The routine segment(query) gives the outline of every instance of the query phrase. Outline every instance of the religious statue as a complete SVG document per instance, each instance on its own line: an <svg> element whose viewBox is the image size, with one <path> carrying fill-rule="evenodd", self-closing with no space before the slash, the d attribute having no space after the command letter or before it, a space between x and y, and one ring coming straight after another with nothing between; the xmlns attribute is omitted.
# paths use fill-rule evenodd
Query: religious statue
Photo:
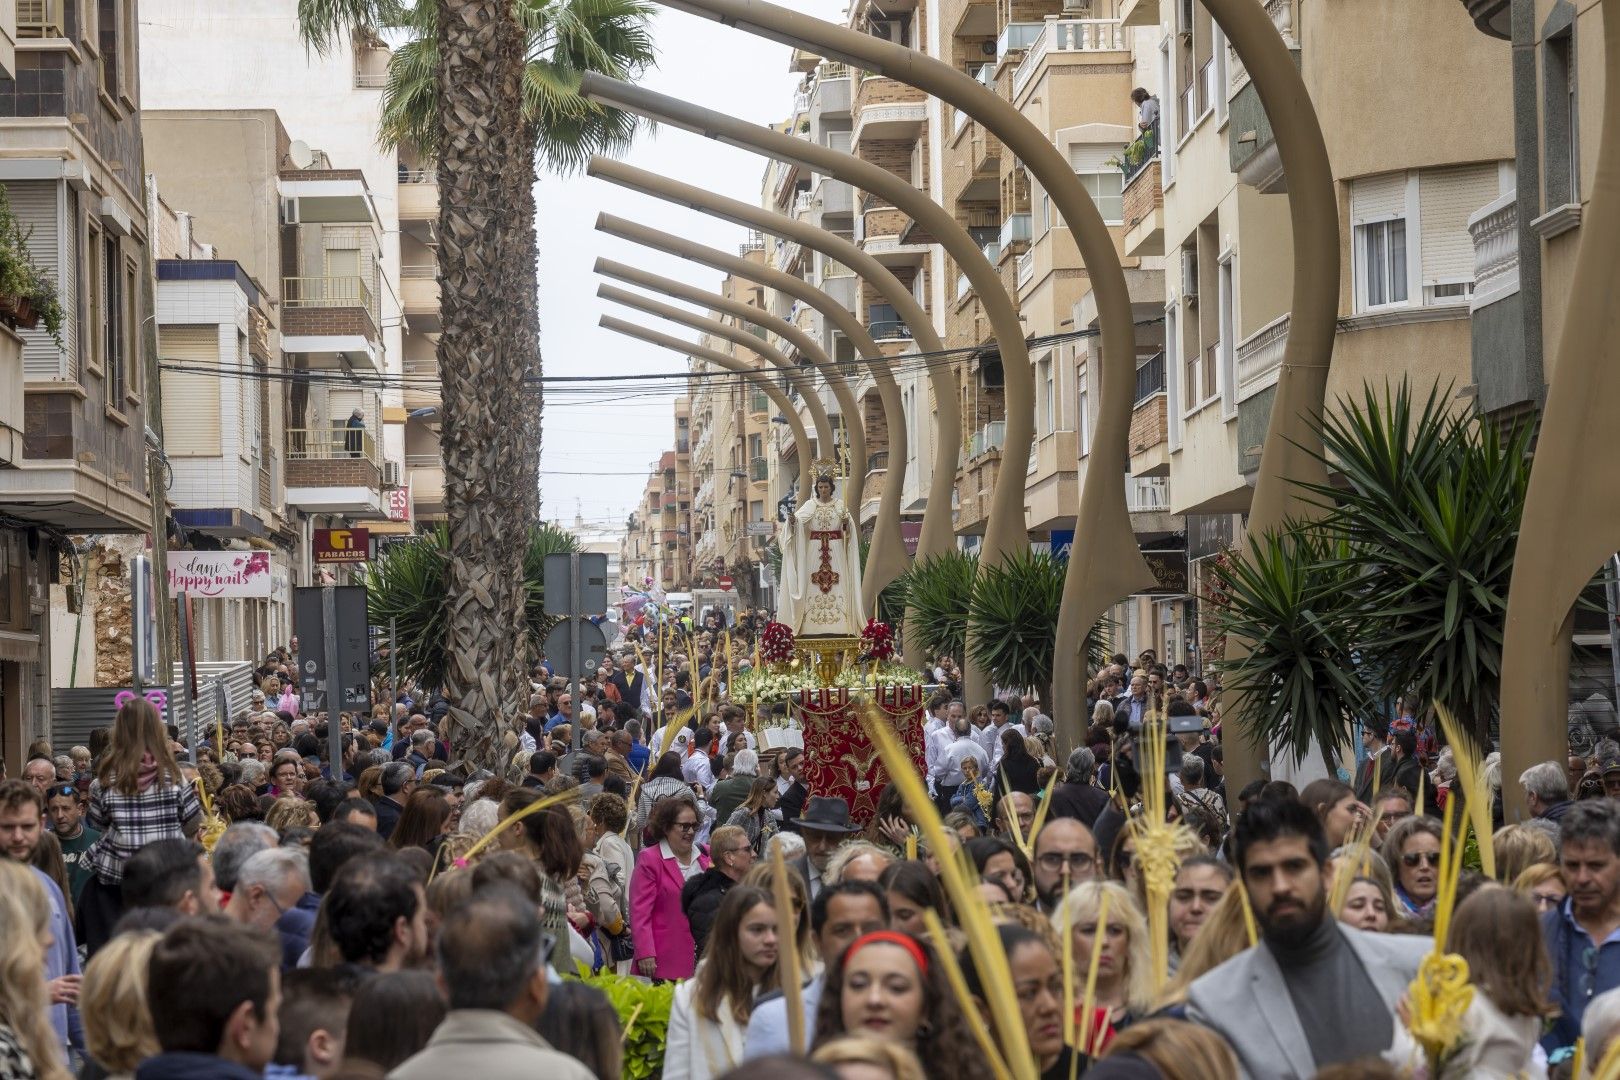
<svg viewBox="0 0 1620 1080"><path fill-rule="evenodd" d="M781 591L776 619L792 628L796 636L859 636L863 623L861 615L861 576L858 527L848 508L837 496L836 465L820 460L813 465L813 498L805 501L782 522L778 540L782 551Z"/></svg>

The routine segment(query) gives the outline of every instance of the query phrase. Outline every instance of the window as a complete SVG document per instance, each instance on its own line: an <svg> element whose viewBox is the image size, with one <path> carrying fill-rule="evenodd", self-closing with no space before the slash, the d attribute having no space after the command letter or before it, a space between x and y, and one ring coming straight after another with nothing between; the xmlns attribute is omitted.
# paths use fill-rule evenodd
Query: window
<svg viewBox="0 0 1620 1080"><path fill-rule="evenodd" d="M1172 451L1179 448L1181 440L1181 404L1183 397L1181 381L1174 374L1183 354L1180 333L1180 308L1173 295L1166 304L1164 320L1165 340L1165 367L1166 413L1169 445Z"/></svg>
<svg viewBox="0 0 1620 1080"><path fill-rule="evenodd" d="M1050 354L1038 363L1039 378L1042 391L1042 424L1038 434L1048 433L1056 429L1055 406L1054 364Z"/></svg>
<svg viewBox="0 0 1620 1080"><path fill-rule="evenodd" d="M104 289L101 230L92 224L87 227L86 259L82 260L85 270L85 292L87 301L81 313L82 325L80 337L85 344L87 367L96 374L104 373Z"/></svg>
<svg viewBox="0 0 1620 1080"><path fill-rule="evenodd" d="M1116 168L1104 171L1078 174L1083 186L1091 196L1106 224L1115 226L1124 224L1123 200L1124 174Z"/></svg>
<svg viewBox="0 0 1620 1080"><path fill-rule="evenodd" d="M1235 321L1235 298L1233 260L1228 254L1218 265L1218 298L1220 335L1219 360L1219 389L1222 402L1222 417L1233 417L1237 410L1235 359L1236 326Z"/></svg>
<svg viewBox="0 0 1620 1080"><path fill-rule="evenodd" d="M1371 308L1407 302L1406 223L1404 219L1392 219L1356 226L1356 247L1362 280L1363 307Z"/></svg>
<svg viewBox="0 0 1620 1080"><path fill-rule="evenodd" d="M103 236L101 267L105 295L103 300L101 324L103 341L103 357L107 382L107 405L119 409L128 390L124 350L122 285L123 273L118 242L115 237Z"/></svg>
<svg viewBox="0 0 1620 1080"><path fill-rule="evenodd" d="M139 295L137 269L133 261L125 259L123 285L121 291L122 309L122 326L124 337L125 396L135 398L141 391L140 365L138 361L141 354L140 343L141 324L136 314L136 306ZM121 403L114 407L122 408Z"/></svg>
<svg viewBox="0 0 1620 1080"><path fill-rule="evenodd" d="M1090 445L1088 366L1082 365L1076 370L1077 402L1076 427L1078 435L1079 454L1082 458L1089 453Z"/></svg>
<svg viewBox="0 0 1620 1080"><path fill-rule="evenodd" d="M1572 24L1561 32L1545 39L1544 136L1544 210L1579 201L1579 160L1576 58Z"/></svg>

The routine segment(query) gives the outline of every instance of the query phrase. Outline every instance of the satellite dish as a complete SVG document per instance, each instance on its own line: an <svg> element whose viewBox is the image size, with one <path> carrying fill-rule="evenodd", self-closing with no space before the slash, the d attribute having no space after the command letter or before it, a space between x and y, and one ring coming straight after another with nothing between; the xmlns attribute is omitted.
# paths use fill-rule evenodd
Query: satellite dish
<svg viewBox="0 0 1620 1080"><path fill-rule="evenodd" d="M313 152L307 143L301 140L295 140L290 144L288 152L290 159L295 167L301 170L307 168L313 163L314 157Z"/></svg>

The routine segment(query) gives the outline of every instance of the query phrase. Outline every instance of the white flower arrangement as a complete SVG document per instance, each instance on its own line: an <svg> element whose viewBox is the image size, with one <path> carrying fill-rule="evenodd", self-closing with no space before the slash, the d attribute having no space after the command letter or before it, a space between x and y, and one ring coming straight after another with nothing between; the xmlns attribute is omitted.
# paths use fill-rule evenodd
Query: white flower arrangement
<svg viewBox="0 0 1620 1080"><path fill-rule="evenodd" d="M831 681L819 679L812 666L797 666L785 672L754 670L737 674L729 688L731 700L738 703L759 706L789 699L796 691L819 689L871 690L877 688L920 686L929 681L923 674L898 663L884 662L877 664L841 669Z"/></svg>

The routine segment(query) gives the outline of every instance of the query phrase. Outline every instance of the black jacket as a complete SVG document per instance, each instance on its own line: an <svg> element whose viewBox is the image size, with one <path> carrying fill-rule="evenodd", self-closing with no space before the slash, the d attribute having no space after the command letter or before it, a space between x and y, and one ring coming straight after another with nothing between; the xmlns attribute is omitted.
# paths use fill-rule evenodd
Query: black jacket
<svg viewBox="0 0 1620 1080"><path fill-rule="evenodd" d="M1053 788L1050 796L1052 803L1048 818L1073 818L1091 828L1110 800L1107 791L1092 784L1080 784L1060 783Z"/></svg>
<svg viewBox="0 0 1620 1080"><path fill-rule="evenodd" d="M401 805L385 796L378 799L374 805L378 822L377 831L384 840L388 840L397 824L402 811Z"/></svg>
<svg viewBox="0 0 1620 1080"><path fill-rule="evenodd" d="M717 867L712 867L685 883L681 895L681 907L688 919L697 957L702 956L708 933L715 919L724 896L737 883Z"/></svg>
<svg viewBox="0 0 1620 1080"><path fill-rule="evenodd" d="M1417 756L1401 759L1395 766L1393 777L1394 785L1406 790L1414 802L1415 812L1421 814L1425 811L1415 806L1418 792L1421 786L1425 789L1426 795L1432 794L1427 783L1422 780L1423 770Z"/></svg>
<svg viewBox="0 0 1620 1080"><path fill-rule="evenodd" d="M802 815L807 798L807 791L802 781L794 781L779 799L778 808L782 815L782 827L789 831L798 832L798 826L793 822Z"/></svg>

